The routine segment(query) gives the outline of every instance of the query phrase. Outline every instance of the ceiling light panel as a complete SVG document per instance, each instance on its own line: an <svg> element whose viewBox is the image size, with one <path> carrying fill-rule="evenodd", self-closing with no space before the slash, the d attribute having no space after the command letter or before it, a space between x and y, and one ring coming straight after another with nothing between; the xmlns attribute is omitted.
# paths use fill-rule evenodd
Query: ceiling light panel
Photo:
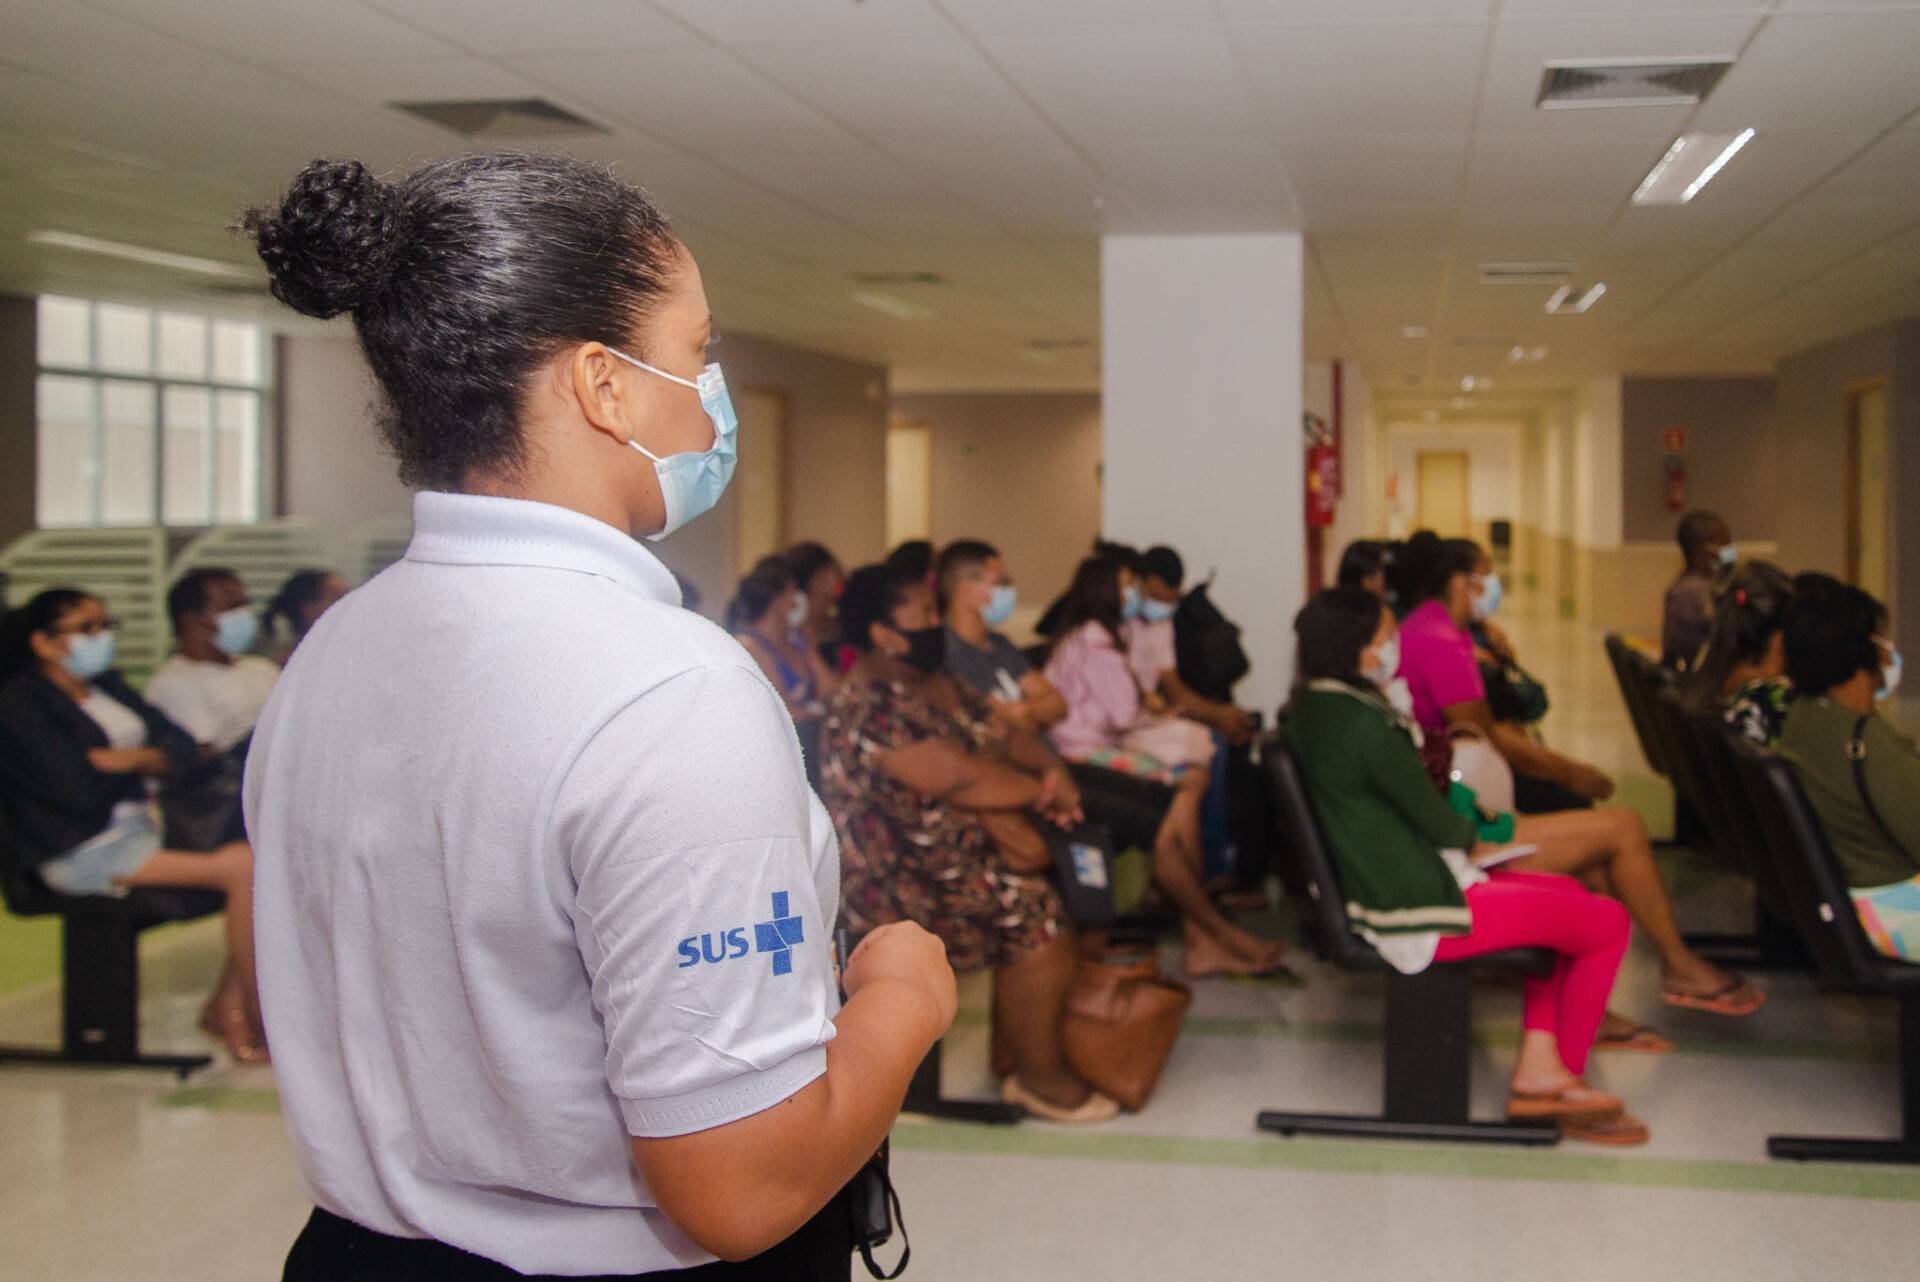
<svg viewBox="0 0 1920 1282"><path fill-rule="evenodd" d="M176 271L229 280L252 281L257 277L251 270L231 263L55 230L40 230L29 233L25 238L30 243L113 258Z"/></svg>
<svg viewBox="0 0 1920 1282"><path fill-rule="evenodd" d="M1705 132L1686 133L1678 137L1632 193L1632 203L1640 205L1678 205L1687 203L1697 196L1755 136L1755 130L1749 128L1734 134Z"/></svg>
<svg viewBox="0 0 1920 1282"><path fill-rule="evenodd" d="M1550 314L1580 314L1586 312L1606 293L1607 285L1597 282L1583 290L1572 284L1563 285L1552 294L1544 309Z"/></svg>

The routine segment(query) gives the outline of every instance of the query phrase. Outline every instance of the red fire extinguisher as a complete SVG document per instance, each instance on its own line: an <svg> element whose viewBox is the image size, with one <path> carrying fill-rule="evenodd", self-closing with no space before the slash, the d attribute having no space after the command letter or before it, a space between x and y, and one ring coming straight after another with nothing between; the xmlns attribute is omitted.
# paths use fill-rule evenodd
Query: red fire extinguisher
<svg viewBox="0 0 1920 1282"><path fill-rule="evenodd" d="M1680 513L1687 508L1687 478L1685 460L1677 455L1669 455L1666 460L1665 497L1665 508L1671 513Z"/></svg>

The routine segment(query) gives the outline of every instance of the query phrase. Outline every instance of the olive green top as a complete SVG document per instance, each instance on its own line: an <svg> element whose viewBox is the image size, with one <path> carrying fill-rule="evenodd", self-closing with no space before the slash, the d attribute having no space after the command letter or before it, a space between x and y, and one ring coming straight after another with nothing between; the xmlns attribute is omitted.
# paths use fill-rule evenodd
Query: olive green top
<svg viewBox="0 0 1920 1282"><path fill-rule="evenodd" d="M1862 762L1867 791L1887 831L1875 823L1863 802L1848 749L1859 715L1823 698L1802 697L1793 703L1780 738L1780 749L1794 764L1851 889L1880 887L1907 880L1920 873L1920 751L1878 714L1867 717L1862 734L1865 750Z"/></svg>
<svg viewBox="0 0 1920 1282"><path fill-rule="evenodd" d="M1294 700L1281 733L1295 757L1326 838L1351 922L1383 936L1425 931L1457 936L1471 931L1471 916L1454 873L1438 852L1442 849L1471 850L1477 837L1473 820L1449 806L1426 773L1409 728L1379 695L1330 681L1318 681Z"/></svg>

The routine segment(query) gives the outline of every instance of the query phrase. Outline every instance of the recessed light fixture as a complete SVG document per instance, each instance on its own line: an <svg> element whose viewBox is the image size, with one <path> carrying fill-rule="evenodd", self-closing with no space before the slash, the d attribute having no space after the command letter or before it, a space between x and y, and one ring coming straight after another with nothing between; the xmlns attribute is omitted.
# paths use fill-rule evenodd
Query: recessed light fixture
<svg viewBox="0 0 1920 1282"><path fill-rule="evenodd" d="M1632 194L1632 203L1640 205L1677 205L1689 202L1755 137L1755 129L1749 128L1736 134L1718 133L1687 133L1677 138Z"/></svg>
<svg viewBox="0 0 1920 1282"><path fill-rule="evenodd" d="M862 306L900 320L926 320L932 318L937 314L931 309L884 294L867 291L854 291L850 296L852 301Z"/></svg>
<svg viewBox="0 0 1920 1282"><path fill-rule="evenodd" d="M37 230L24 237L27 242L58 248L116 258L141 264L224 279L253 282L257 277L251 270L231 263L53 230Z"/></svg>
<svg viewBox="0 0 1920 1282"><path fill-rule="evenodd" d="M1429 337L1429 328L1423 325L1409 325L1401 328L1401 335L1404 339L1421 340Z"/></svg>
<svg viewBox="0 0 1920 1282"><path fill-rule="evenodd" d="M1596 283L1579 293L1577 286L1570 284L1560 286L1548 300L1545 309L1549 314L1577 314L1585 312L1606 293L1607 286L1603 283Z"/></svg>
<svg viewBox="0 0 1920 1282"><path fill-rule="evenodd" d="M1515 345L1508 351L1507 358L1510 364L1518 364L1530 362L1536 363L1544 359L1548 349L1544 346L1537 346L1529 349L1521 345Z"/></svg>
<svg viewBox="0 0 1920 1282"><path fill-rule="evenodd" d="M1438 422L1441 416L1438 410L1429 409L1422 412L1423 421L1430 423Z"/></svg>

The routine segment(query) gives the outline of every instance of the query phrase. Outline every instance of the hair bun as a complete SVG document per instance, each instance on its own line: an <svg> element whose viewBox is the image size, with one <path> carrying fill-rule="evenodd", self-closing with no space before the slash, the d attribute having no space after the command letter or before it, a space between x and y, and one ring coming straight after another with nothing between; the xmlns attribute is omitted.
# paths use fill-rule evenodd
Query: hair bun
<svg viewBox="0 0 1920 1282"><path fill-rule="evenodd" d="M271 277L271 293L296 311L321 319L359 310L382 290L392 273L404 240L400 194L359 162L315 160L299 173L276 209L256 208L245 213L238 226L253 238Z"/></svg>

